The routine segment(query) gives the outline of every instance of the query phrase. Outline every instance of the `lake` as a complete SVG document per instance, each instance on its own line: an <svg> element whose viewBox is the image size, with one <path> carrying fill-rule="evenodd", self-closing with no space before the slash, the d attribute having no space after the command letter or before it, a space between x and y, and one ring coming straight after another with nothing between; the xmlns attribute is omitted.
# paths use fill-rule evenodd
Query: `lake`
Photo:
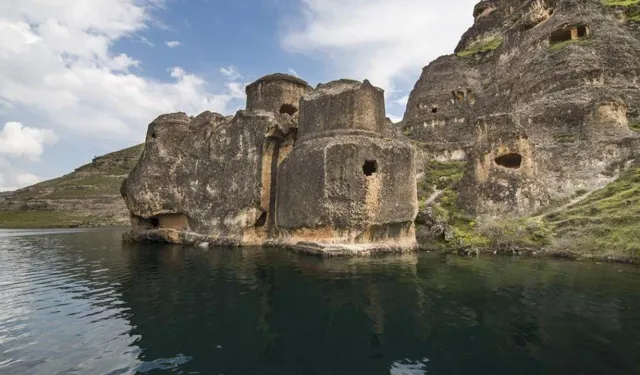
<svg viewBox="0 0 640 375"><path fill-rule="evenodd" d="M0 374L38 375L67 374L409 374L640 374L640 268L626 265L500 257L466 258L427 253L364 259L321 259L274 249L203 249L164 245L121 245L121 231L0 231Z"/></svg>

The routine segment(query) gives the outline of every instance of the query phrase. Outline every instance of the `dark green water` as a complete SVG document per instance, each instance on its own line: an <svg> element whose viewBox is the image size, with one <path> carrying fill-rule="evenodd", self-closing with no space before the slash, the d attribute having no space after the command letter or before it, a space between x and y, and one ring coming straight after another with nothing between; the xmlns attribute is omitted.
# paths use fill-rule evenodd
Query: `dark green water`
<svg viewBox="0 0 640 375"><path fill-rule="evenodd" d="M111 231L52 234L0 231L0 374L295 374L636 374L640 373L640 268L628 266L533 259L490 258L472 259L425 254L371 259L325 261L276 250L223 249L212 251L166 246L122 246L119 232Z"/></svg>

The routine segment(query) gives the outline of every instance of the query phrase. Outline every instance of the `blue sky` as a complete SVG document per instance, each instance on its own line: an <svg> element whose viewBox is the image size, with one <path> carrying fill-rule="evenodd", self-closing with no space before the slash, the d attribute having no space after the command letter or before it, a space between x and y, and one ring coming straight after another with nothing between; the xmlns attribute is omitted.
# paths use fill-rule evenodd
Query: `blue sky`
<svg viewBox="0 0 640 375"><path fill-rule="evenodd" d="M473 23L472 12L475 0L56 0L3 0L0 5L0 191L13 189L64 174L102 154L143 142L147 124L161 113L183 111L194 115L206 109L230 115L244 106L244 86L261 76L275 72L295 74L313 84L340 78L369 79L372 83L385 89L388 116L395 120L402 118L407 97L425 65L440 55L451 53L462 34Z"/></svg>

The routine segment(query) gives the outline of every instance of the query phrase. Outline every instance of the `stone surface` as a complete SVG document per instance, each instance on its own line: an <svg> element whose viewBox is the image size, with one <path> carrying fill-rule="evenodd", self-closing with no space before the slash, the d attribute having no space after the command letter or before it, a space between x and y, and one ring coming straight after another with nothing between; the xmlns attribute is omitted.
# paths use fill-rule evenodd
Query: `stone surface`
<svg viewBox="0 0 640 375"><path fill-rule="evenodd" d="M127 238L134 241L162 241L174 243L206 243L210 245L274 245L324 255L366 255L380 251L406 251L416 248L413 220L417 212L414 154L412 146L395 138L385 115L383 91L367 82L341 80L311 88L298 78L277 74L262 78L247 87L247 108L232 117L206 112L192 119L183 113L161 115L149 125L144 151L139 163L122 186L122 194L131 213L132 229Z"/></svg>
<svg viewBox="0 0 640 375"><path fill-rule="evenodd" d="M578 192L595 190L614 180L634 154L640 143L634 124L640 123L640 44L636 23L621 19L619 10L596 0L493 0L479 2L474 11L475 23L463 36L453 55L441 57L425 68L410 97L404 118L400 125L402 132L422 146L423 162L435 159L442 161L467 160L468 168L460 190L460 202L467 212L481 216L526 215L553 201L570 197ZM508 165L509 158L520 158L518 165Z"/></svg>

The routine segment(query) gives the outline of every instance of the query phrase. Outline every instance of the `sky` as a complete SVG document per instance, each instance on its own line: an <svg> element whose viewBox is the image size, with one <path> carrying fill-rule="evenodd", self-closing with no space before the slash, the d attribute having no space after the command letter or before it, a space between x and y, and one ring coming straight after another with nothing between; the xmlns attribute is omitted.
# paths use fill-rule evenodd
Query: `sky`
<svg viewBox="0 0 640 375"><path fill-rule="evenodd" d="M439 56L452 53L461 36L473 23L472 13L476 0L1 0L0 5L0 191L12 190L65 174L103 154L142 143L149 123L160 114L181 111L194 116L206 109L228 115L244 107L246 84L275 71L296 75L314 85L340 78L367 79L385 90L388 117L398 122L403 115L408 97L424 66Z"/></svg>

